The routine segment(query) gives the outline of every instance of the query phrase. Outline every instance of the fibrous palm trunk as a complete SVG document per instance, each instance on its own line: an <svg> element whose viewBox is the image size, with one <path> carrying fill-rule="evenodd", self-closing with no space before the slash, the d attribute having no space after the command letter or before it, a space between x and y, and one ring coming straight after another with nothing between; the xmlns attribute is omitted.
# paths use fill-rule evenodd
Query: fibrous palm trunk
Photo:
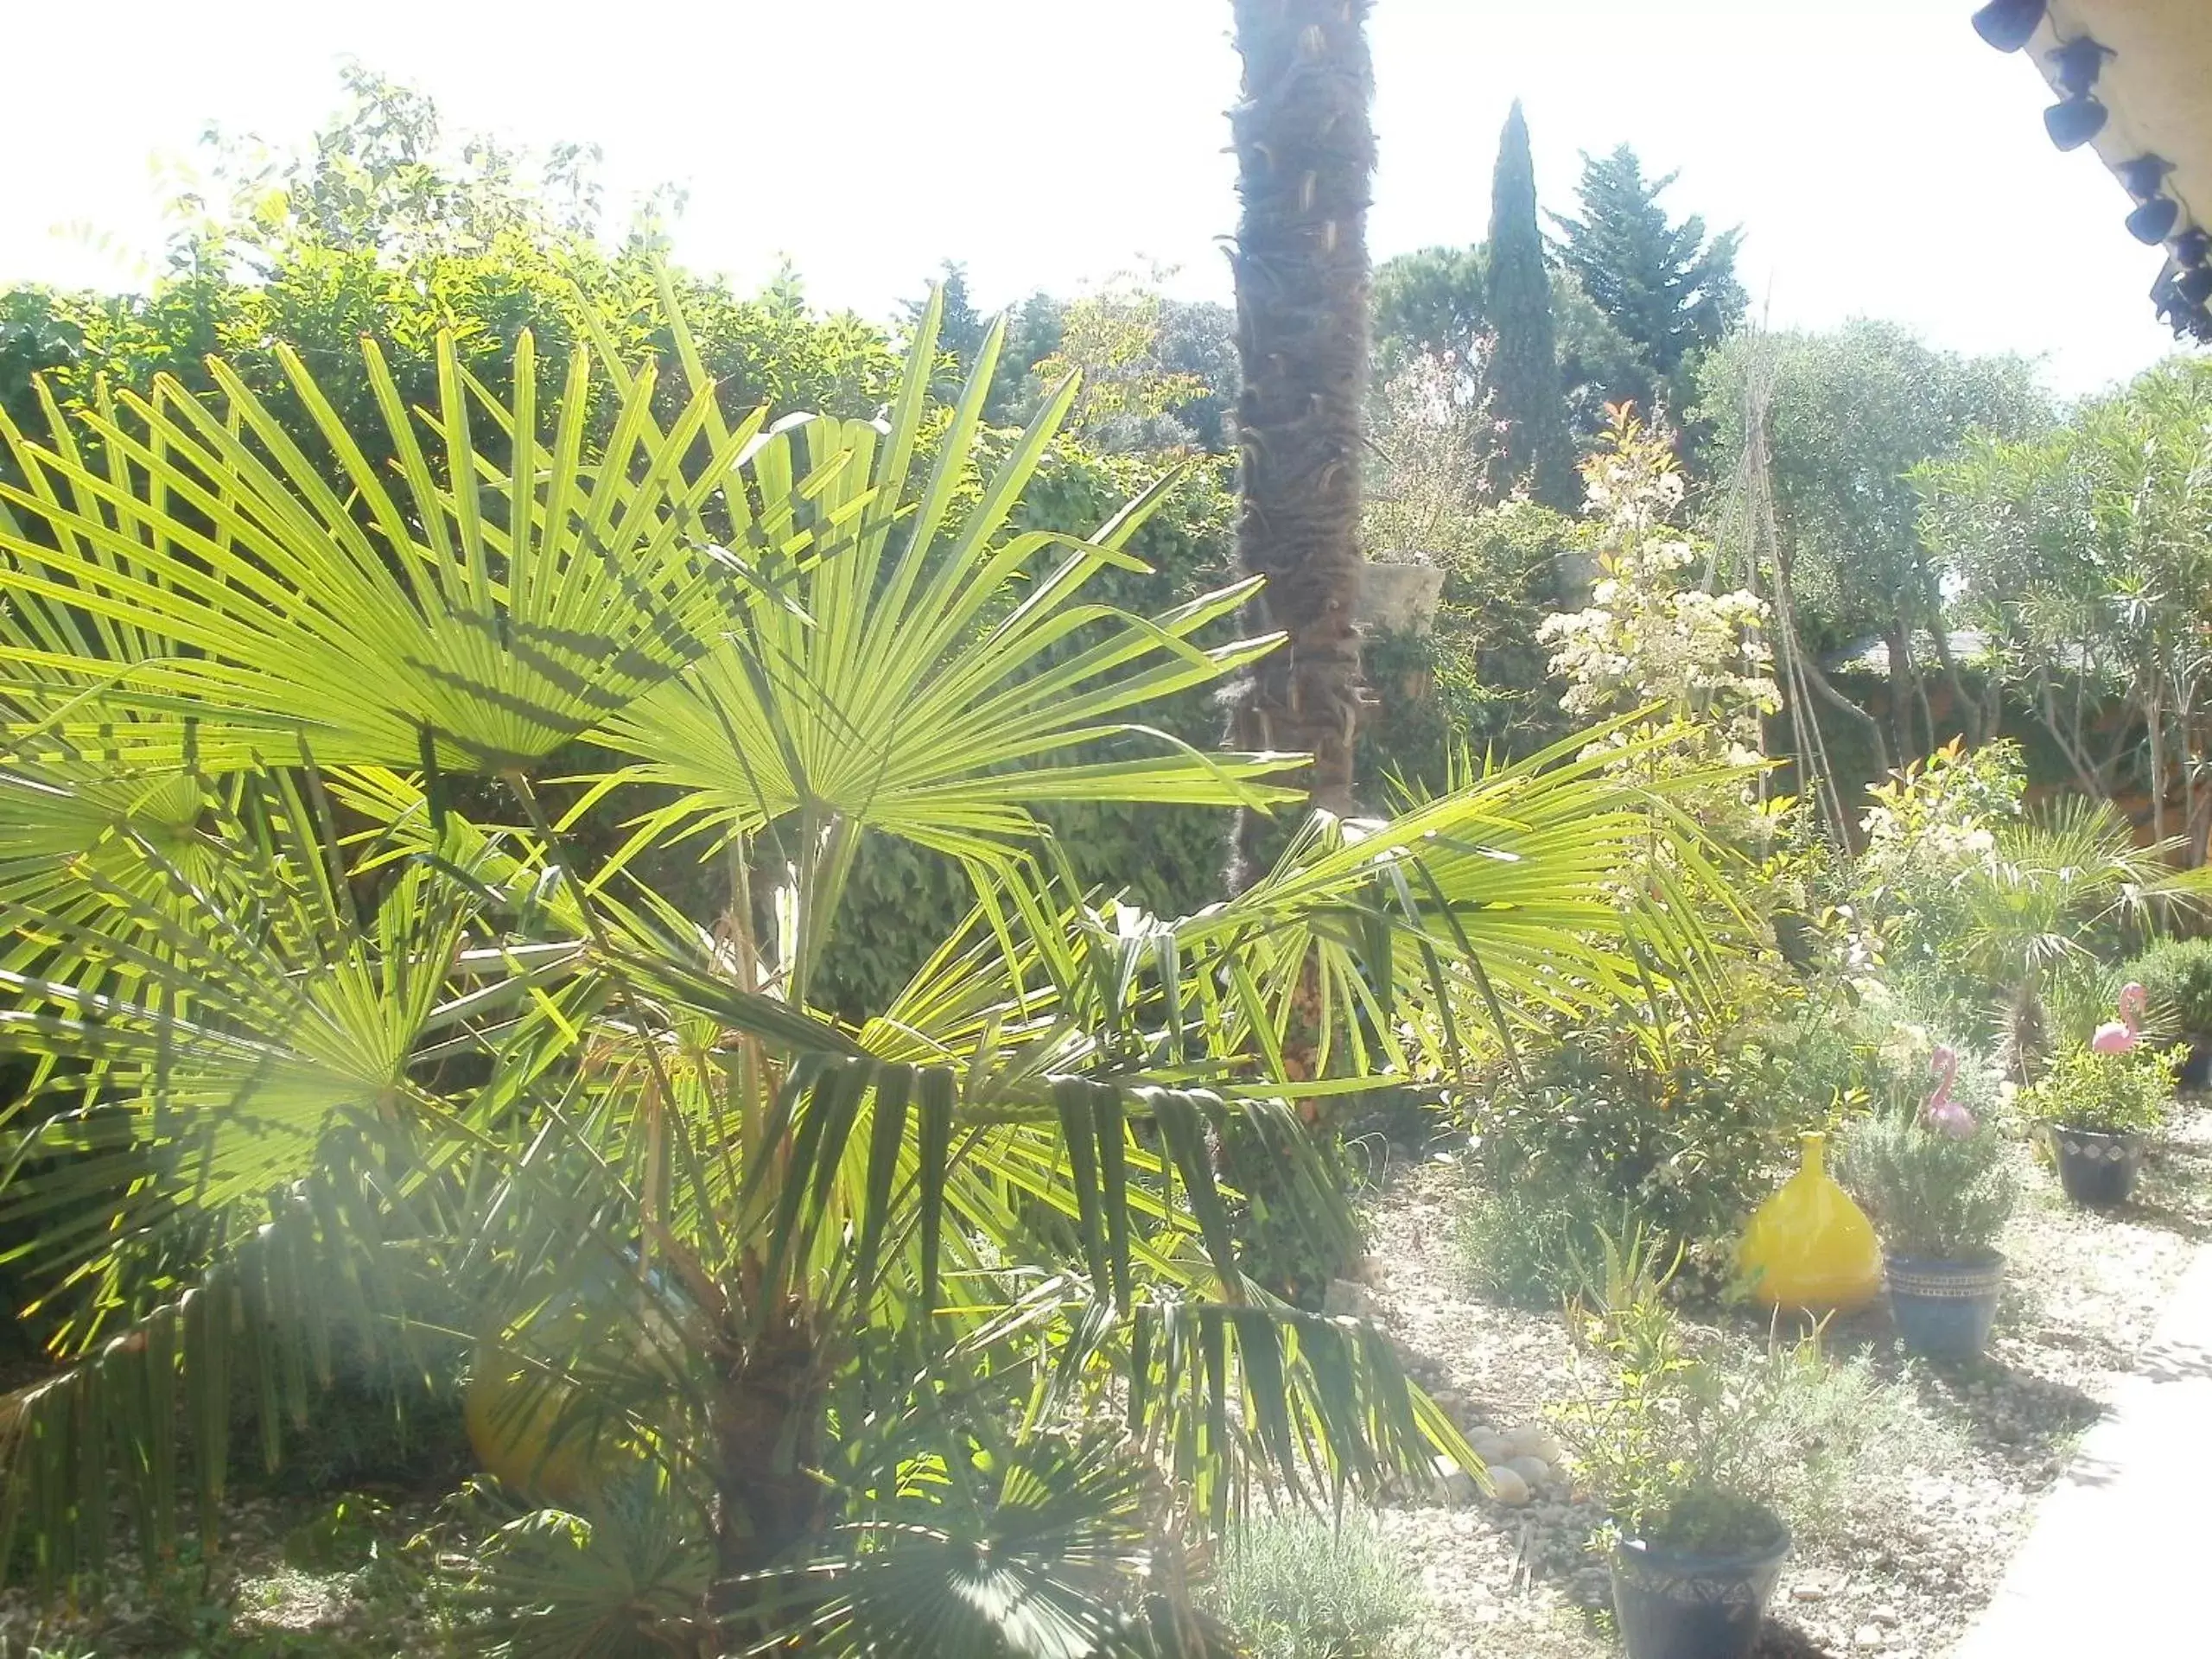
<svg viewBox="0 0 2212 1659"><path fill-rule="evenodd" d="M791 1566L800 1546L818 1531L828 1517L830 1489L819 1475L828 1430L823 1341L810 1310L795 1297L760 1329L716 1346L712 1357L716 1380L708 1400L708 1427L713 1454L715 1573L702 1659L748 1650L753 1632L747 1623L747 1578L771 1568Z"/></svg>
<svg viewBox="0 0 2212 1659"><path fill-rule="evenodd" d="M1303 751L1315 757L1307 781L1314 805L1342 813L1352 808L1354 741L1360 705L1359 641L1354 620L1360 580L1361 429L1370 369L1369 270L1364 230L1375 153L1370 111L1373 83L1365 29L1370 0L1234 0L1236 40L1244 64L1243 98L1230 116L1243 207L1234 264L1243 385L1237 412L1241 460L1238 550L1244 568L1268 579L1257 604L1264 626L1287 633L1288 647L1263 660L1239 695L1235 738L1244 747ZM1239 829L1239 854L1249 868L1261 831L1249 818Z"/></svg>

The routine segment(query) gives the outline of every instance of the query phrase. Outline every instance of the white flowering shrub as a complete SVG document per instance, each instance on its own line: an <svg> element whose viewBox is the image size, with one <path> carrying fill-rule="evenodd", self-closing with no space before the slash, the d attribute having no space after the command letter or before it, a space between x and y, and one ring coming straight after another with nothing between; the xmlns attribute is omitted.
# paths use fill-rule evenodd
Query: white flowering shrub
<svg viewBox="0 0 2212 1659"><path fill-rule="evenodd" d="M1562 704L1573 717L1593 721L1650 707L1653 721L1669 734L1658 763L1688 769L1726 764L1749 765L1761 758L1761 720L1782 706L1765 636L1766 606L1750 592L1708 593L1690 574L1700 548L1671 522L1682 498L1683 479L1667 441L1624 412L1618 415L1603 448L1583 467L1589 512L1601 521L1597 578L1586 609L1548 618L1539 634L1550 648L1550 670L1567 683Z"/></svg>
<svg viewBox="0 0 2212 1659"><path fill-rule="evenodd" d="M1363 542L1372 557L1449 554L1466 540L1468 522L1484 507L1487 478L1501 442L1501 427L1480 385L1481 361L1464 361L1455 353L1416 353L1376 385L1370 410L1370 435L1373 455L1362 524Z"/></svg>

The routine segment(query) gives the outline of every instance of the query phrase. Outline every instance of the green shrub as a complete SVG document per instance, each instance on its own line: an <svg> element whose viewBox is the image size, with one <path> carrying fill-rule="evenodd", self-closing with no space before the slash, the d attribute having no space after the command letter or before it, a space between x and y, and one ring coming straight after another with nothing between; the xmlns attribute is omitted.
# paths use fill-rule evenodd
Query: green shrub
<svg viewBox="0 0 2212 1659"><path fill-rule="evenodd" d="M1554 1307L1566 1298L1594 1294L1599 1286L1605 1228L1627 1219L1628 1206L1586 1172L1571 1171L1553 1181L1510 1181L1496 1187L1480 1186L1469 1195L1457 1219L1455 1243L1463 1275L1474 1290L1524 1306Z"/></svg>
<svg viewBox="0 0 2212 1659"><path fill-rule="evenodd" d="M1809 999L1755 969L1739 974L1723 1006L1696 1008L1663 999L1651 1010L1630 1009L1568 1030L1551 1046L1522 1055L1519 1072L1500 1066L1469 1104L1481 1168L1491 1192L1589 1195L1589 1216L1611 1224L1626 1214L1687 1247L1700 1276L1722 1278L1742 1219L1795 1163L1800 1134L1829 1127L1841 1109L1893 1096L1901 1085L1878 1033L1846 1005L1825 995ZM1541 1260L1546 1248L1537 1240L1529 1254Z"/></svg>
<svg viewBox="0 0 2212 1659"><path fill-rule="evenodd" d="M1986 1261L1992 1255L2015 1202L2017 1189L2003 1137L1987 1120L1978 1120L1973 1134L1957 1137L1929 1125L1920 1116L1883 1113L1860 1120L1847 1131L1837 1162L1837 1177L1866 1210L1886 1250L1896 1255L1953 1262Z"/></svg>
<svg viewBox="0 0 2212 1659"><path fill-rule="evenodd" d="M1242 1634L1254 1659L1410 1659L1422 1650L1413 1627L1423 1604L1413 1575L1363 1517L1349 1516L1338 1525L1313 1516L1268 1516L1245 1524L1226 1548L1208 1598L1214 1611Z"/></svg>
<svg viewBox="0 0 2212 1659"><path fill-rule="evenodd" d="M1597 1292L1569 1311L1579 1351L1576 1393L1548 1413L1580 1481L1605 1503L1616 1524L1630 1535L1680 1548L1722 1548L1760 1542L1771 1510L1803 1535L1839 1541L1864 1535L1868 1522L1910 1506L1912 1470L1948 1468L1964 1452L1958 1436L1919 1410L1907 1385L1884 1382L1864 1355L1839 1363L1827 1357L1816 1338L1750 1349L1683 1321L1664 1295L1669 1276L1647 1234L1604 1245L1605 1275Z"/></svg>
<svg viewBox="0 0 2212 1659"><path fill-rule="evenodd" d="M1916 1471L1948 1471L1967 1460L1969 1450L1959 1428L1922 1407L1910 1380L1888 1381L1875 1371L1870 1353L1835 1359L1808 1341L1777 1356L1746 1362L1765 1366L1770 1390L1766 1435L1775 1456L1770 1500L1802 1539L1853 1544L1915 1508L1914 1478Z"/></svg>
<svg viewBox="0 0 2212 1659"><path fill-rule="evenodd" d="M1777 1464L1770 1434L1772 1388L1769 1371L1729 1367L1711 1341L1700 1341L1669 1304L1665 1291L1673 1274L1650 1235L1639 1230L1622 1241L1606 1241L1605 1275L1599 1293L1570 1311L1570 1330L1578 1347L1577 1391L1549 1413L1579 1483L1602 1502L1623 1535L1667 1548L1719 1551L1756 1547L1771 1537L1771 1521L1765 1510Z"/></svg>
<svg viewBox="0 0 2212 1659"><path fill-rule="evenodd" d="M1545 617L1564 603L1561 569L1584 554L1589 531L1580 521L1524 499L1448 513L1412 543L1445 569L1440 608L1427 635L1380 634L1369 641L1363 655L1364 677L1377 693L1379 705L1361 721L1357 747L1362 787L1373 796L1395 775L1431 787L1441 785L1454 745L1510 756L1532 753L1569 730L1537 632Z"/></svg>
<svg viewBox="0 0 2212 1659"><path fill-rule="evenodd" d="M2102 1054L2084 1046L2063 1051L2045 1075L2023 1093L2022 1107L2032 1118L2047 1124L2107 1134L2153 1132L2164 1125L2174 1090L2172 1073L2166 1059L2144 1047L2123 1054Z"/></svg>
<svg viewBox="0 0 2212 1659"><path fill-rule="evenodd" d="M2212 1036L2212 939L2163 940L2133 959L2123 970L2125 977L2142 983L2148 993L2153 1019L2164 1015L2179 1034Z"/></svg>

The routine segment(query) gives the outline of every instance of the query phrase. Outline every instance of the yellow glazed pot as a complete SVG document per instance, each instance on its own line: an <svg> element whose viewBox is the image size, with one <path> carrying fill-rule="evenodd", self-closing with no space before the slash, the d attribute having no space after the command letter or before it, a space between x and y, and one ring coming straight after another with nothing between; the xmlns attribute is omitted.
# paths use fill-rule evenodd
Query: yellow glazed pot
<svg viewBox="0 0 2212 1659"><path fill-rule="evenodd" d="M642 1466L644 1458L617 1410L594 1407L585 1393L594 1373L618 1376L650 1359L652 1350L634 1323L639 1313L624 1313L620 1299L636 1296L635 1287L590 1280L549 1303L519 1341L505 1338L495 1329L479 1338L463 1399L464 1424L480 1467L512 1490L538 1503L588 1512ZM642 1317L654 1317L650 1304Z"/></svg>
<svg viewBox="0 0 2212 1659"><path fill-rule="evenodd" d="M1738 1264L1752 1295L1769 1306L1821 1313L1853 1310L1871 1301L1880 1289L1882 1254L1872 1224L1847 1193L1824 1173L1824 1135L1808 1133L1801 1137L1802 1167L1755 1213L1745 1229L1738 1250Z"/></svg>
<svg viewBox="0 0 2212 1659"><path fill-rule="evenodd" d="M472 1376L464 1394L464 1424L479 1465L512 1491L535 1502L573 1510L589 1509L636 1459L611 1439L596 1439L572 1421L576 1412L573 1387L563 1382L546 1382L543 1367L534 1366L497 1342L485 1341L477 1345Z"/></svg>

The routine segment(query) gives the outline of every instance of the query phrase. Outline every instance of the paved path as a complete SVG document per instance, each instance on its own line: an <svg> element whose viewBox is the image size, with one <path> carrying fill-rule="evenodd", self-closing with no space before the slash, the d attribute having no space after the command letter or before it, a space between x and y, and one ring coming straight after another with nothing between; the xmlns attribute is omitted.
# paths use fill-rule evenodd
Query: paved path
<svg viewBox="0 0 2212 1659"><path fill-rule="evenodd" d="M2064 1476L2043 1501L2030 1534L1981 1621L1954 1653L1954 1659L2098 1659L2212 1655L2212 1613L2208 1613L2207 1505L2212 1505L2212 1247L2200 1249L2135 1370L2115 1390L2112 1411L2090 1431Z"/></svg>

